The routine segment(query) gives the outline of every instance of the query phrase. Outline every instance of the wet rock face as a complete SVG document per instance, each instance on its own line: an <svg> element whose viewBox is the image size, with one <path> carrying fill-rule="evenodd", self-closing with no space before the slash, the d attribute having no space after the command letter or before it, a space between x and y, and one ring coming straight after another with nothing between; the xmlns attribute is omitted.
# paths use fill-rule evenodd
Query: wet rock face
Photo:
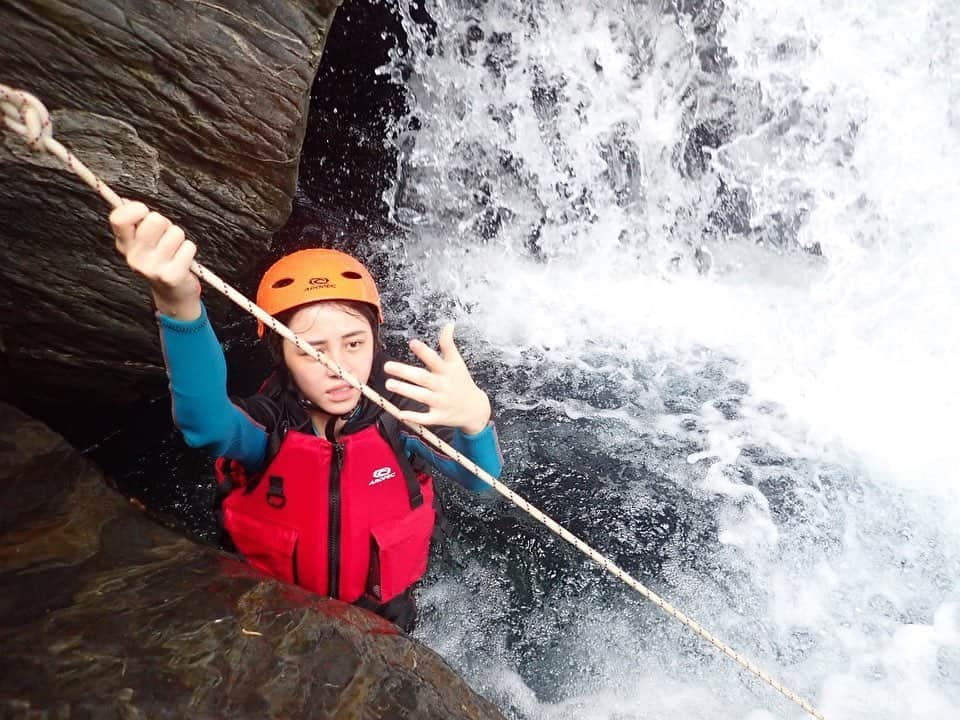
<svg viewBox="0 0 960 720"><path fill-rule="evenodd" d="M199 260L233 282L242 279L290 213L311 90L338 0L268 0L261 2L186 3L175 0L9 0L0 4L0 83L33 93L52 111L54 135L121 195L144 200L182 224L201 249ZM116 404L135 398L146 384L156 389L164 374L145 288L117 257L106 223L106 203L51 158L36 155L0 123L0 396L24 406L78 400Z"/></svg>
<svg viewBox="0 0 960 720"><path fill-rule="evenodd" d="M99 472L48 428L0 402L0 658L0 717L263 717L437 718L502 718L495 708L475 695L437 655L401 634L392 624L365 611L267 579L232 558L178 536L153 522L107 486Z"/></svg>

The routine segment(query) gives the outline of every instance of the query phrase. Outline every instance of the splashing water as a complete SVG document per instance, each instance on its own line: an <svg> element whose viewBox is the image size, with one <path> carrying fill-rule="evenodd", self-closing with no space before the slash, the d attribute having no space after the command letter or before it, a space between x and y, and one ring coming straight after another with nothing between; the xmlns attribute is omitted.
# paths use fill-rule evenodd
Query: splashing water
<svg viewBox="0 0 960 720"><path fill-rule="evenodd" d="M407 306L411 317L454 309L472 341L470 361L496 402L511 485L834 718L953 718L960 713L960 559L956 432L960 398L960 264L954 206L960 187L960 8L950 1L771 4L758 1L638 3L435 0L426 4L434 25L419 24L402 4L409 45L386 69L408 92L409 112L393 137L400 156L397 181L387 199L406 236L384 250L403 255L410 281L387 305ZM423 638L512 716L526 718L778 718L804 715L542 532L510 508L457 494L450 500L457 540L425 591Z"/></svg>

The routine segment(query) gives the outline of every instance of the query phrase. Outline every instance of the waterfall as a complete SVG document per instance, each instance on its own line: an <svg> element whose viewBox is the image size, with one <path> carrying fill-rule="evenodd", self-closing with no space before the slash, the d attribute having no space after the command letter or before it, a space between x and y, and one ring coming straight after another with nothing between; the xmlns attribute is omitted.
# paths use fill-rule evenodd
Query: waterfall
<svg viewBox="0 0 960 720"><path fill-rule="evenodd" d="M950 0L778 3L757 0L629 2L542 0L430 0L397 4L408 41L381 70L405 89L407 110L390 135L399 163L385 200L402 233L377 245L401 279L386 291L388 306L418 334L435 332L437 317L455 316L469 363L495 402L510 485L816 705L829 718L953 718L960 714L960 558L957 421L960 405L960 254L955 205L960 193L960 6ZM801 712L508 506L450 489L447 502L455 537L426 584L421 638L514 718L797 718Z"/></svg>

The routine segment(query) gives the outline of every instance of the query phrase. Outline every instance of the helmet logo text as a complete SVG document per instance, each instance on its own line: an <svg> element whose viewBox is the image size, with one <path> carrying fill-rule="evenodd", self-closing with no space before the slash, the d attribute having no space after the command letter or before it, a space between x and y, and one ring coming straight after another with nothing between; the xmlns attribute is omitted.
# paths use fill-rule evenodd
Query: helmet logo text
<svg viewBox="0 0 960 720"><path fill-rule="evenodd" d="M335 284L330 282L329 278L325 277L313 277L308 280L310 286L307 290L318 289L336 288Z"/></svg>

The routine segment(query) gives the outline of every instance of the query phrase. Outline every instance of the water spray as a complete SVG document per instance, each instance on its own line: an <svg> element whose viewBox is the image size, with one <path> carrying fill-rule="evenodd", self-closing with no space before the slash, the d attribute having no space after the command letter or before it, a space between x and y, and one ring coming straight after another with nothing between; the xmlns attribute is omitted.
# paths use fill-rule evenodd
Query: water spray
<svg viewBox="0 0 960 720"><path fill-rule="evenodd" d="M270 328L343 379L386 412L396 418L428 444L455 461L488 484L502 496L579 550L609 573L623 582L753 675L819 720L825 720L824 716L808 702L722 641L704 627L649 589L613 562L518 495L421 424L401 419L399 409L319 350L302 340L289 329L205 267L194 260L189 268L192 272ZM51 120L45 106L31 94L0 84L0 107L5 125L24 140L34 152L51 154L60 159L64 166L82 179L115 209L126 202L53 137Z"/></svg>

